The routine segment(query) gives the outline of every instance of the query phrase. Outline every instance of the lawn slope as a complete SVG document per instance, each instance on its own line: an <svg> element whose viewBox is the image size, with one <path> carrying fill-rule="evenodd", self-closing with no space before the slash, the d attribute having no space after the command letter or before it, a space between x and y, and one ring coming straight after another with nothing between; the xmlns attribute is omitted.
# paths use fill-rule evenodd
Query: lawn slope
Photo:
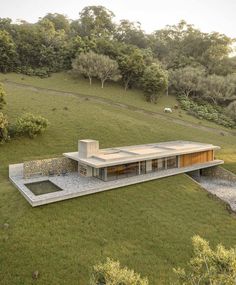
<svg viewBox="0 0 236 285"><path fill-rule="evenodd" d="M68 73L63 72L54 74L50 77L43 80L37 77L33 77L12 73L7 75L0 74L0 80L7 84L16 83L28 86L33 86L45 89L54 90L58 90L61 92L72 92L76 94L85 95L91 98L94 97L108 100L111 102L123 104L128 106L145 110L150 112L154 112L166 117L173 118L190 123L194 123L200 126L206 126L217 129L229 130L216 124L205 120L199 120L189 115L184 111L179 109L175 111L174 106L179 104L174 96L168 96L164 95L159 98L157 104L151 104L146 101L142 91L135 89L127 90L126 93L119 83L107 82L105 88L102 89L99 81L94 80L92 85L90 86L87 79L82 77L74 78ZM165 107L170 107L174 110L172 114L165 114L163 111Z"/></svg>
<svg viewBox="0 0 236 285"><path fill-rule="evenodd" d="M159 118L155 118L113 106L76 97L68 94L59 96L43 91L25 89L6 84L8 105L5 110L12 122L20 113L29 111L47 117L51 124L45 133L34 140L25 138L14 140L0 147L0 224L9 223L9 229L0 228L0 276L1 284L33 284L32 271L39 270L40 276L36 284L72 284L87 285L92 265L103 260L108 256L120 260L122 264L134 269L149 278L151 284L167 284L173 280L172 268L179 265L183 267L191 255L191 245L190 238L195 234L199 234L210 241L214 245L220 242L228 247L236 244L235 228L236 222L235 217L227 212L225 204L210 196L184 175L176 176L122 188L36 208L32 208L8 180L8 164L20 162L25 160L57 156L63 152L76 150L78 138L91 138L98 139L102 147L118 146L179 139L202 141L219 145L223 148L218 157L226 160L226 167L236 172L236 155L235 151L236 137L232 135L225 136L168 122ZM32 84L46 86L50 85L50 79L30 79ZM73 85L68 83L64 91L72 91ZM117 89L111 86L110 90L115 96ZM55 84L54 76L51 85Z"/></svg>

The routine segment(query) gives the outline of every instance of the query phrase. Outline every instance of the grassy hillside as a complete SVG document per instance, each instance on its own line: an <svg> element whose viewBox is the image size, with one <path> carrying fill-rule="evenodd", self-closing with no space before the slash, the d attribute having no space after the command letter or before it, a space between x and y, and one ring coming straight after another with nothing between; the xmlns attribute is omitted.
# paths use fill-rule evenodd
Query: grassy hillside
<svg viewBox="0 0 236 285"><path fill-rule="evenodd" d="M43 88L47 88L57 90L68 92L74 92L80 94L84 94L91 98L93 96L106 99L118 103L124 104L149 111L153 112L157 112L168 117L177 119L182 120L200 125L207 126L224 129L224 128L213 123L205 120L200 120L188 115L184 111L180 110L174 110L174 106L178 104L177 99L173 96L168 96L164 95L158 99L157 104L152 104L146 101L142 91L135 89L125 91L118 83L114 83L110 82L106 83L103 90L99 81L94 80L92 85L90 87L88 80L81 78L73 78L70 74L66 73L60 73L54 74L50 77L43 80L37 77L31 77L24 75L16 74L12 73L7 75L0 74L0 80L3 81L7 79L9 81L27 85L31 85ZM164 114L163 111L165 107L169 107L173 108L173 114Z"/></svg>
<svg viewBox="0 0 236 285"><path fill-rule="evenodd" d="M132 111L67 94L62 95L6 84L5 87L8 94L8 104L5 110L12 122L20 113L28 111L42 115L50 120L50 125L45 134L33 140L27 138L14 140L0 147L0 224L9 223L9 229L3 229L0 225L0 276L1 284L33 284L32 272L39 269L40 277L36 284L72 284L87 285L92 265L109 257L120 260L122 264L134 269L149 278L151 284L169 284L173 279L172 267L185 264L191 255L191 245L190 238L196 233L211 241L212 246L220 242L228 247L236 244L235 232L236 218L228 213L223 203L213 198L183 175L158 180L70 200L33 209L8 180L8 164L32 159L57 156L66 151L75 151L77 147L77 139L90 138L98 139L102 147L118 146L179 139L201 141L221 145L223 149L218 153L218 157L226 160L226 166L236 172L236 155L235 151L236 137L232 135L219 136L218 132L210 132L174 123L167 120ZM33 85L68 91L84 92L101 96L108 96L113 100L129 100L130 104L139 104L146 108L162 108L146 103L139 92L131 91L127 94L116 86L101 90L98 84L90 88L84 83L73 83L67 78L60 74L48 79L40 79L28 78L23 81ZM1 75L1 77L13 80L21 82L20 75ZM175 98L162 98L163 106L168 103ZM198 124L197 120L191 117L192 122Z"/></svg>

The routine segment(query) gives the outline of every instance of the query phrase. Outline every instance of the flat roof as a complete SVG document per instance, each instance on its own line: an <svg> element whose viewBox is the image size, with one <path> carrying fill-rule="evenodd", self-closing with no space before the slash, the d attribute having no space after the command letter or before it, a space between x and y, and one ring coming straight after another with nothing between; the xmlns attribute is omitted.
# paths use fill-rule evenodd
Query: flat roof
<svg viewBox="0 0 236 285"><path fill-rule="evenodd" d="M158 158L166 157L184 154L199 152L203 151L220 149L220 147L209 144L187 141L168 141L170 142L153 143L149 144L137 145L121 147L115 147L111 148L101 149L95 154L88 158L79 158L79 152L74 152L64 153L63 155L84 164L97 168L127 163Z"/></svg>

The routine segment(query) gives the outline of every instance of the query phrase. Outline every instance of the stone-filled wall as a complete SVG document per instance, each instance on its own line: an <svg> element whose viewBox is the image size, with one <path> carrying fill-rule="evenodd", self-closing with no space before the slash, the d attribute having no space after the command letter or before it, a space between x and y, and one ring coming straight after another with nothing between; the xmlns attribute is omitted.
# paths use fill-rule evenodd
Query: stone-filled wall
<svg viewBox="0 0 236 285"><path fill-rule="evenodd" d="M29 178L33 176L40 175L48 176L50 174L60 175L64 172L74 172L78 171L78 162L70 159L66 157L57 157L59 158L54 158L48 159L29 161L24 163L23 166L23 174L24 178Z"/></svg>
<svg viewBox="0 0 236 285"><path fill-rule="evenodd" d="M226 180L234 182L236 182L236 175L229 171L219 166L213 166L215 167L206 168L201 170L201 175L204 176L209 176L214 177L220 179Z"/></svg>

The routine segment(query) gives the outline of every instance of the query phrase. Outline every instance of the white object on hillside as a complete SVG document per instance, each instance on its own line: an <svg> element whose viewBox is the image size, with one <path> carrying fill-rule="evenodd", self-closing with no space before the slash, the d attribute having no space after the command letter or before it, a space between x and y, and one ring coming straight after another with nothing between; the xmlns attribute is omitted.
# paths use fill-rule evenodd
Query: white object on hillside
<svg viewBox="0 0 236 285"><path fill-rule="evenodd" d="M172 109L170 108L164 108L164 112L167 113L172 113Z"/></svg>

